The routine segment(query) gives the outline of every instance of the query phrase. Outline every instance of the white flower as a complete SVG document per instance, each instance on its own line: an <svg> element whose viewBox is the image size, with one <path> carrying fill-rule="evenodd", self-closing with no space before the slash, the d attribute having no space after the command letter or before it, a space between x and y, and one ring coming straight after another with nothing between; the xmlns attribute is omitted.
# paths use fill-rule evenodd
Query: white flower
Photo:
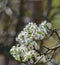
<svg viewBox="0 0 60 65"><path fill-rule="evenodd" d="M17 60L20 61L25 62L29 60L30 60L31 63L31 60L33 64L33 58L35 58L36 62L34 63L40 62L44 62L45 64L46 60L46 57L43 55L41 55L36 51L40 49L40 40L43 40L48 33L49 30L47 29L51 29L51 24L46 22L45 20L44 22L42 22L39 26L39 27L34 23L30 23L27 25L26 26L19 34L16 38L16 42L17 40L20 44L20 46L16 45L18 46L13 46L10 51L11 55Z"/></svg>
<svg viewBox="0 0 60 65"><path fill-rule="evenodd" d="M24 62L28 61L28 59L27 55L24 54L24 58L21 60Z"/></svg>
<svg viewBox="0 0 60 65"><path fill-rule="evenodd" d="M26 39L25 37L25 44L29 44L30 43L31 45L33 40L29 38Z"/></svg>
<svg viewBox="0 0 60 65"><path fill-rule="evenodd" d="M45 21L40 24L39 27L41 30L42 31L46 34L48 34L48 32L47 32L50 28L51 30L52 25L51 27L51 23L47 23L46 19Z"/></svg>
<svg viewBox="0 0 60 65"><path fill-rule="evenodd" d="M36 62L33 64L36 64L37 62L41 62L45 63L47 61L45 56L43 55L39 56L36 57Z"/></svg>
<svg viewBox="0 0 60 65"><path fill-rule="evenodd" d="M43 55L42 54L42 59L39 61L45 63L47 61L45 56Z"/></svg>
<svg viewBox="0 0 60 65"><path fill-rule="evenodd" d="M20 56L21 55L16 54L18 55L14 55L12 56L16 59L15 60L21 61Z"/></svg>
<svg viewBox="0 0 60 65"><path fill-rule="evenodd" d="M20 61L20 54L19 56L20 48L19 47L13 46L10 51L10 52L15 59L19 61Z"/></svg>
<svg viewBox="0 0 60 65"><path fill-rule="evenodd" d="M46 24L49 30L50 29L52 28L52 24L50 23L46 23Z"/></svg>
<svg viewBox="0 0 60 65"><path fill-rule="evenodd" d="M28 35L28 33L24 31L21 31L21 34L20 32L17 38L16 36L16 41L17 41L21 44L25 42L24 40Z"/></svg>
<svg viewBox="0 0 60 65"><path fill-rule="evenodd" d="M42 31L46 34L47 34L46 27L45 28L46 22L45 20L44 22L42 22L39 26L39 27L41 30Z"/></svg>
<svg viewBox="0 0 60 65"><path fill-rule="evenodd" d="M24 29L24 31L28 31L27 32L32 34L33 32L34 34L37 27L37 25L36 24L31 22L31 23L28 24Z"/></svg>
<svg viewBox="0 0 60 65"><path fill-rule="evenodd" d="M34 35L36 40L40 40L44 39L45 35L40 29L41 28L37 28L36 33L35 31L35 35Z"/></svg>

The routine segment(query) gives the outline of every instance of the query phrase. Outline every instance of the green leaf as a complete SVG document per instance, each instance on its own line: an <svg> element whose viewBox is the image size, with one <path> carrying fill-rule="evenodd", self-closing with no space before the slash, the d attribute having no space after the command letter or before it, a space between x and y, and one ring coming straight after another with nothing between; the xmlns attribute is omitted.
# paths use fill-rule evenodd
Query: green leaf
<svg viewBox="0 0 60 65"><path fill-rule="evenodd" d="M52 0L52 7L56 7L60 6L60 0Z"/></svg>
<svg viewBox="0 0 60 65"><path fill-rule="evenodd" d="M53 8L49 11L51 12L48 14L48 19L51 20L54 16L60 12L59 9L60 8Z"/></svg>
<svg viewBox="0 0 60 65"><path fill-rule="evenodd" d="M60 13L58 14L56 14L52 20L53 27L56 28L60 28Z"/></svg>

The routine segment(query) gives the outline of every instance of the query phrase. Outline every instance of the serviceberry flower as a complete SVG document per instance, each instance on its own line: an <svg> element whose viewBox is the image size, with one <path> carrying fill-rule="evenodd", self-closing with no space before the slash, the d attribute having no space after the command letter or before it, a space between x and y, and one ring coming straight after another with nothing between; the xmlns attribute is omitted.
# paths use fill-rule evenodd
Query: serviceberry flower
<svg viewBox="0 0 60 65"><path fill-rule="evenodd" d="M36 52L40 50L40 41L44 39L47 34L48 36L48 32L50 28L51 30L51 24L46 22L45 20L44 22L43 22L38 26L34 23L31 22L27 25L26 26L18 35L16 38L16 42L17 40L20 44L16 46L13 46L10 51L11 55L17 60L21 62L23 62L30 61L31 63L31 61L34 62L33 57L36 61L35 63L39 62L37 61L41 62L45 63L46 62L46 58L45 55L40 55L41 53ZM20 46L19 47L19 45L20 45Z"/></svg>
<svg viewBox="0 0 60 65"><path fill-rule="evenodd" d="M45 20L44 22L39 25L39 27L41 30L42 31L46 34L48 34L49 29L53 28L52 27L51 23L49 23Z"/></svg>

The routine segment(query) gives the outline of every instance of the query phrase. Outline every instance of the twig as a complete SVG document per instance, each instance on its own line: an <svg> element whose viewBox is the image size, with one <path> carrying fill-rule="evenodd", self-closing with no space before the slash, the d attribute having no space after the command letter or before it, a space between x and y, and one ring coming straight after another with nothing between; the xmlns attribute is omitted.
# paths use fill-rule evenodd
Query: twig
<svg viewBox="0 0 60 65"><path fill-rule="evenodd" d="M47 18L47 16L50 10L51 6L51 0L47 0L47 4L45 9L43 13L43 20L46 20Z"/></svg>

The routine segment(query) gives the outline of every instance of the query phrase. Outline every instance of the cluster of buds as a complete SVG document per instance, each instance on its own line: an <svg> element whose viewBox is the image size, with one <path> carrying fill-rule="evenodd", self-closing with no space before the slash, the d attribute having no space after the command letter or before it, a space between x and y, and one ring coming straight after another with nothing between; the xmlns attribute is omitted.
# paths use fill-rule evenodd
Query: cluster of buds
<svg viewBox="0 0 60 65"><path fill-rule="evenodd" d="M48 32L50 28L51 30L51 23L45 21L43 22L38 26L34 23L31 22L27 25L26 26L23 30L23 32L22 30L16 38L16 42L17 41L20 43L16 45L18 46L13 46L10 51L11 55L16 59L14 60L17 60L21 62L24 62L31 61L31 63L35 63L34 62L36 63L37 61L45 63L46 62L46 58L45 55L41 55L41 54L37 52L40 48L40 42L36 42L42 40L46 37L47 34L48 36ZM35 60L34 61L34 59L35 59Z"/></svg>

